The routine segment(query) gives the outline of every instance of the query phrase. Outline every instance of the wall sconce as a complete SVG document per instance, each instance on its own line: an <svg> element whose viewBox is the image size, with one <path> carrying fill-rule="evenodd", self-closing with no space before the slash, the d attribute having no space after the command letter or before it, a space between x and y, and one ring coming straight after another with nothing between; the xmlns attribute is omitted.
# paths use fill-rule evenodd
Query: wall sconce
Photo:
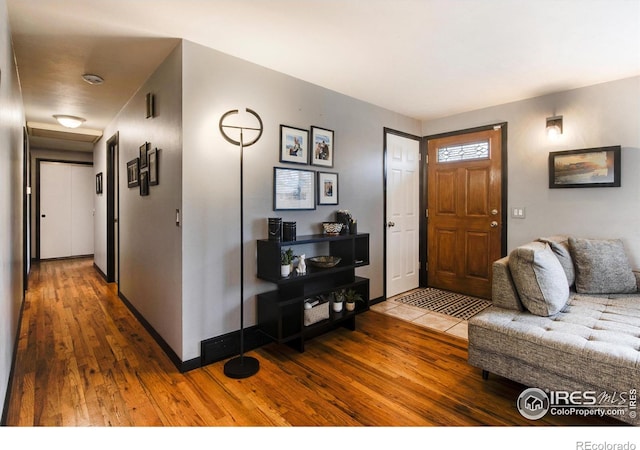
<svg viewBox="0 0 640 450"><path fill-rule="evenodd" d="M549 138L556 138L560 136L563 132L563 116L553 116L555 117L550 117L546 119L546 128L547 134Z"/></svg>
<svg viewBox="0 0 640 450"><path fill-rule="evenodd" d="M153 118L155 115L155 101L154 94L150 93L147 93L145 98L146 104L146 118Z"/></svg>

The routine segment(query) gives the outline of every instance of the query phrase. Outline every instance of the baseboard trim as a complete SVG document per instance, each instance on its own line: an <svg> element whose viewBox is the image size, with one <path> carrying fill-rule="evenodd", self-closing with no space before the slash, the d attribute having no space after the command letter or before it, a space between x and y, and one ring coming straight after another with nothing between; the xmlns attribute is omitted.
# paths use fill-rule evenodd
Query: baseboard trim
<svg viewBox="0 0 640 450"><path fill-rule="evenodd" d="M95 262L94 261L93 266L94 268L102 278L106 281L107 281L107 277L105 273L97 266Z"/></svg>
<svg viewBox="0 0 640 450"><path fill-rule="evenodd" d="M162 337L151 325L137 310L121 291L117 294L123 302L136 318L149 333L167 355L172 362L181 373L200 367L197 359L186 361L182 361L172 348L167 343Z"/></svg>
<svg viewBox="0 0 640 450"><path fill-rule="evenodd" d="M236 331L201 341L201 366L208 365L240 354L240 330ZM244 352L249 351L260 347L268 343L272 342L270 338L260 332L257 326L244 329Z"/></svg>
<svg viewBox="0 0 640 450"><path fill-rule="evenodd" d="M373 299L370 299L369 304L371 306L382 302L386 300L387 299L383 296Z"/></svg>

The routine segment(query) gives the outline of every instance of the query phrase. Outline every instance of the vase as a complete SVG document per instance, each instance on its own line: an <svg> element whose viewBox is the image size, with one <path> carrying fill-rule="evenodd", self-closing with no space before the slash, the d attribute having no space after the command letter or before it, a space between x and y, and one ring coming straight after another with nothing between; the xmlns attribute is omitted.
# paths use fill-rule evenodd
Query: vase
<svg viewBox="0 0 640 450"><path fill-rule="evenodd" d="M343 302L335 302L334 300L333 305L333 311L336 312L341 312L343 307Z"/></svg>
<svg viewBox="0 0 640 450"><path fill-rule="evenodd" d="M345 306L346 310L350 312L355 310L355 302L346 302Z"/></svg>
<svg viewBox="0 0 640 450"><path fill-rule="evenodd" d="M282 237L282 218L268 218L268 224L269 240L281 241Z"/></svg>
<svg viewBox="0 0 640 450"><path fill-rule="evenodd" d="M287 277L290 275L291 271L291 266L290 264L288 265L281 265L281 276L283 277Z"/></svg>
<svg viewBox="0 0 640 450"><path fill-rule="evenodd" d="M296 222L283 222L282 227L283 240L287 242L296 241Z"/></svg>

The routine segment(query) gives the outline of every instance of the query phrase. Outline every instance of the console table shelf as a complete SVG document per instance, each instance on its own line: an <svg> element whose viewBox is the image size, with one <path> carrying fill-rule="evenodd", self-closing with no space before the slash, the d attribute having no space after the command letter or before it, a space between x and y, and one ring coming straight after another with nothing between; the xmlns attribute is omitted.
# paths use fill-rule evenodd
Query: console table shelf
<svg viewBox="0 0 640 450"><path fill-rule="evenodd" d="M277 289L257 295L258 313L258 327L265 334L278 343L286 343L303 352L305 340L340 326L354 330L356 315L369 309L369 280L355 275L355 269L369 264L369 235L365 233L353 235L313 235L301 236L295 241L258 240L257 250L258 266L258 278L274 283ZM280 277L280 254L286 247L311 245L323 255L337 256L341 258L340 263L332 268L319 268L307 263L307 273L301 276L293 271L288 277ZM330 303L328 318L309 325L304 324L305 311L304 306L305 301L321 298L328 299L334 292L351 289L359 293L364 301L356 303L356 310L350 311L333 312Z"/></svg>

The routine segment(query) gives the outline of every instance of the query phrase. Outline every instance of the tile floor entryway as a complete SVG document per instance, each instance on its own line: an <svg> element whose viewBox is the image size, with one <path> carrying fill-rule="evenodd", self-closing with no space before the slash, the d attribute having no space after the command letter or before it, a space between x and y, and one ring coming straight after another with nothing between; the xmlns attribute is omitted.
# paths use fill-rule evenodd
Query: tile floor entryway
<svg viewBox="0 0 640 450"><path fill-rule="evenodd" d="M391 298L370 307L371 310L392 316L403 320L408 321L420 326L433 329L459 337L468 340L467 325L467 321L450 316L394 301L395 299L410 293L408 292Z"/></svg>

